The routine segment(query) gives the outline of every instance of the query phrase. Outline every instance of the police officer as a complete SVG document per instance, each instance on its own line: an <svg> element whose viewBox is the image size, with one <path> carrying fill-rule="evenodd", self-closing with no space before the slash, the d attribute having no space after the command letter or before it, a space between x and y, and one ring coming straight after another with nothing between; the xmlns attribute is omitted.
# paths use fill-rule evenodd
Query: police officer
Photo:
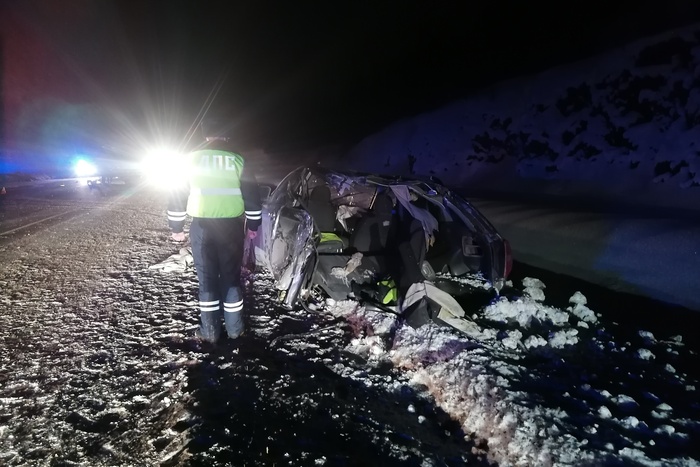
<svg viewBox="0 0 700 467"><path fill-rule="evenodd" d="M244 327L242 316L243 298L240 283L240 272L246 227L248 238L254 238L261 223L261 204L258 185L253 171L242 155L233 150L228 132L218 121L204 121L202 127L206 143L204 148L191 152L186 159L189 186L172 190L168 205L168 220L172 233L172 239L179 242L185 240L184 226L186 215L191 216L190 237L194 262L199 284L199 305L201 322L199 336L206 341L217 342L221 333L221 314L229 337L235 339L243 333Z"/></svg>

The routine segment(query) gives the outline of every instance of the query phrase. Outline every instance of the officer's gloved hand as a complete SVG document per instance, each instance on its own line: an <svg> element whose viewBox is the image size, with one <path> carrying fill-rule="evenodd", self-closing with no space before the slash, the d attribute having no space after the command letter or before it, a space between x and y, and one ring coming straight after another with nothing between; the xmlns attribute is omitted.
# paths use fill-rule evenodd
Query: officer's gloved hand
<svg viewBox="0 0 700 467"><path fill-rule="evenodd" d="M184 230L183 232L179 232L175 233L175 232L171 234L171 239L176 242L183 242L186 240L186 236Z"/></svg>

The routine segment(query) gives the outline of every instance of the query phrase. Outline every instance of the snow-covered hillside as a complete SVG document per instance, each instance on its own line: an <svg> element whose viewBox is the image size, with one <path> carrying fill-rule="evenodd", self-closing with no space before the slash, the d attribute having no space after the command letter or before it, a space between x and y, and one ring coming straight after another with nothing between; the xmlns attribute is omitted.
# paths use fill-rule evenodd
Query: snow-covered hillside
<svg viewBox="0 0 700 467"><path fill-rule="evenodd" d="M471 190L520 191L535 190L539 193L581 195L661 206L700 207L700 142L696 143L700 126L700 24L634 43L605 55L500 84L471 97L435 111L398 122L361 142L344 160L351 168L438 176L447 184Z"/></svg>

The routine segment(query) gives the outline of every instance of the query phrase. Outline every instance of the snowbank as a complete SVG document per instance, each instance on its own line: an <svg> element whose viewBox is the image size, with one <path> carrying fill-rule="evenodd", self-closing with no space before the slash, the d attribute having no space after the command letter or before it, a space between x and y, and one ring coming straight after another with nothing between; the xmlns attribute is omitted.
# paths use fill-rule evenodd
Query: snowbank
<svg viewBox="0 0 700 467"><path fill-rule="evenodd" d="M541 292L546 286L538 279L526 278L522 287L531 291L512 298L500 298L474 317L484 328L482 339L474 340L449 329L430 324L416 329L398 323L392 315L369 311L354 302L330 302L327 311L350 321L357 337L347 349L373 362L388 360L408 374L413 385L431 395L438 406L460 423L466 437L474 440L488 453L489 459L501 465L530 465L547 466L620 464L633 463L650 466L700 465L696 460L680 453L700 426L690 415L697 393L696 382L686 374L677 374L668 359L677 357L684 344L679 337L659 341L650 331L640 331L637 339L620 343L613 329L608 329L598 321L600 316L586 306L586 297L578 291L573 294L566 310L543 304ZM654 382L656 395L636 383L646 375L660 375ZM649 348L664 356L665 363L654 361ZM666 399L679 388L684 388L674 400Z"/></svg>
<svg viewBox="0 0 700 467"><path fill-rule="evenodd" d="M549 70L536 76L502 83L469 98L431 112L400 121L362 141L343 160L355 169L408 174L435 175L451 186L462 187L468 192L513 192L579 196L660 206L700 209L700 151L696 143L700 117L700 24L637 42L603 56L572 65Z"/></svg>

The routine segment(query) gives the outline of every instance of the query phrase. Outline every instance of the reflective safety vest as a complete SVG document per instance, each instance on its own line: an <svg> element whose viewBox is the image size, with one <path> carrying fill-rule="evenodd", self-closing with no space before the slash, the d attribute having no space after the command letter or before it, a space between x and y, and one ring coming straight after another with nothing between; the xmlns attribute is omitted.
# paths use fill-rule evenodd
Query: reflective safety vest
<svg viewBox="0 0 700 467"><path fill-rule="evenodd" d="M242 156L236 153L227 151L206 149L192 152L189 156L190 179L190 192L187 205L187 214L193 217L208 218L233 218L241 216L244 212L244 203L241 191L241 176L244 164L244 160Z"/></svg>
<svg viewBox="0 0 700 467"><path fill-rule="evenodd" d="M377 283L379 291L379 297L383 305L392 305L397 303L398 297L398 290L394 280L390 278L382 280Z"/></svg>

